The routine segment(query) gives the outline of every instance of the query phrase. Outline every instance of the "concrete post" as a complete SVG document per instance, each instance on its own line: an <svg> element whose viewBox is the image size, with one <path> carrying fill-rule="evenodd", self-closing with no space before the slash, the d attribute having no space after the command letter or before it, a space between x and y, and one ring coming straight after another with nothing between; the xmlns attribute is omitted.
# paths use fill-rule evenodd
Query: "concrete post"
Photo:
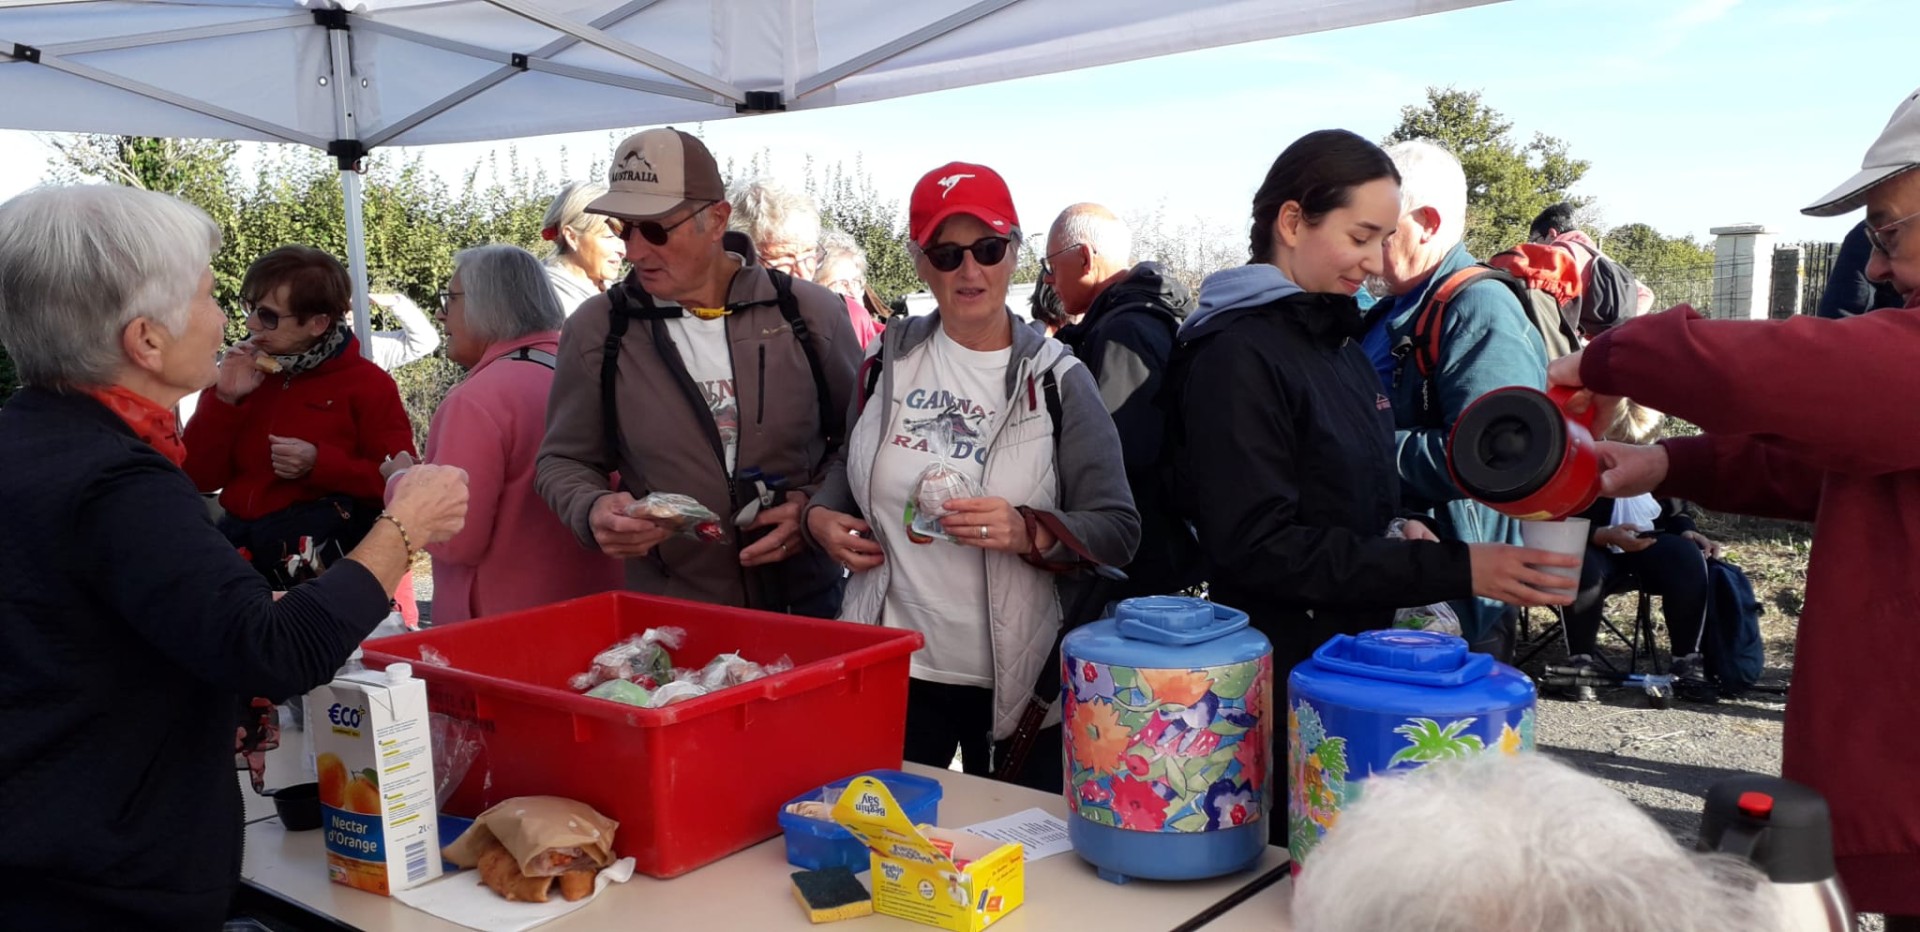
<svg viewBox="0 0 1920 932"><path fill-rule="evenodd" d="M1767 319L1769 315L1770 281L1774 231L1761 224L1742 224L1715 228L1710 231L1716 237L1713 304L1711 316L1717 319Z"/></svg>

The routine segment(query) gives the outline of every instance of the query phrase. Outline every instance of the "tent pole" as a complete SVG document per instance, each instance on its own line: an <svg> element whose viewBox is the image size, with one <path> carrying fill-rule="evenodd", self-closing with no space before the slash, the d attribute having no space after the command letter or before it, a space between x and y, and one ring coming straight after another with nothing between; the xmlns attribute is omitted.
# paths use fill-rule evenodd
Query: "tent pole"
<svg viewBox="0 0 1920 932"><path fill-rule="evenodd" d="M316 15L316 22L328 30L331 75L330 79L336 104L336 124L340 135L328 147L329 154L336 158L342 182L349 268L353 291L352 307L355 333L364 357L373 358L363 208L363 187L359 169L366 152L358 137L355 115L357 91L351 57L349 18L343 11L328 10Z"/></svg>
<svg viewBox="0 0 1920 932"><path fill-rule="evenodd" d="M362 180L359 172L351 168L341 171L344 200L349 269L353 285L354 330L363 354L369 358L373 358L368 292L368 277L363 210L363 193Z"/></svg>

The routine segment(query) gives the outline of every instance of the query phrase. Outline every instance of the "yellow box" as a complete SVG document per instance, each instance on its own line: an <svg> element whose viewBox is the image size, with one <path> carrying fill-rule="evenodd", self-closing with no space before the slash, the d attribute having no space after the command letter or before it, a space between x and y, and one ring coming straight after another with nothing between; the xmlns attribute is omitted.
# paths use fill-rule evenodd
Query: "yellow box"
<svg viewBox="0 0 1920 932"><path fill-rule="evenodd" d="M980 932L1024 903L1024 847L965 832L912 825L881 781L862 776L851 783L833 809L832 817L870 849L874 912L956 932ZM943 848L951 845L951 857Z"/></svg>

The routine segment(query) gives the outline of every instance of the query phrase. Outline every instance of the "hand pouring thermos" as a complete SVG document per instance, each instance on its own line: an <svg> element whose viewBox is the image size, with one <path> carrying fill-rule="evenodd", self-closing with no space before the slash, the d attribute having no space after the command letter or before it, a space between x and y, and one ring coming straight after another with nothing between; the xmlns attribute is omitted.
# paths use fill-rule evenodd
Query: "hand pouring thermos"
<svg viewBox="0 0 1920 932"><path fill-rule="evenodd" d="M1833 857L1831 825L1827 804L1817 791L1784 779L1746 773L1717 782L1708 790L1698 848L1732 854L1752 862L1769 880L1759 893L1777 898L1787 929L1793 932L1854 932L1854 913L1837 878Z"/></svg>
<svg viewBox="0 0 1920 932"><path fill-rule="evenodd" d="M1585 511L1600 494L1600 475L1592 408L1580 415L1569 414L1564 407L1575 391L1557 386L1548 394L1525 386L1493 390L1471 404L1458 418L1448 444L1449 469L1457 484L1468 496L1518 520L1559 520Z"/></svg>

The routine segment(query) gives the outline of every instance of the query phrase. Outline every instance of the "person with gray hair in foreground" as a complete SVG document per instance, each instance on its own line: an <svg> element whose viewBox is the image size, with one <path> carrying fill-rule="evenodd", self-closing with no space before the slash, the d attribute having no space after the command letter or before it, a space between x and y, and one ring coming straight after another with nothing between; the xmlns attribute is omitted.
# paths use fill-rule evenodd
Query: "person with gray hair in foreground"
<svg viewBox="0 0 1920 932"><path fill-rule="evenodd" d="M563 316L540 263L520 247L502 244L468 249L456 254L439 318L449 333L448 358L469 372L434 411L426 446L427 462L462 467L471 476L471 523L459 534L428 549L433 558L435 624L462 621L620 588L622 577L619 561L584 546L534 490L535 459L546 429L546 405L554 375Z"/></svg>
<svg viewBox="0 0 1920 932"><path fill-rule="evenodd" d="M1436 763L1403 775L1371 778L1358 802L1343 812L1298 878L1291 916L1296 932L1634 932L1667 929L1689 932L1779 932L1786 927L1775 903L1765 895L1760 873L1737 859L1685 851L1662 827L1600 781L1541 754L1488 755L1457 762Z"/></svg>
<svg viewBox="0 0 1920 932"><path fill-rule="evenodd" d="M237 886L243 812L233 773L237 710L249 696L281 701L328 682L357 644L389 614L388 600L417 548L458 533L466 514L466 481L458 469L426 466L399 480L370 531L319 577L276 594L216 527L182 466L187 454L170 405L214 383L227 318L214 298L210 260L220 244L219 228L198 209L167 195L112 184L34 189L0 205L0 336L25 386L0 409L0 508L10 530L0 540L0 784L0 819L10 843L0 847L0 925L15 929L218 930ZM251 355L221 365L254 365Z"/></svg>

